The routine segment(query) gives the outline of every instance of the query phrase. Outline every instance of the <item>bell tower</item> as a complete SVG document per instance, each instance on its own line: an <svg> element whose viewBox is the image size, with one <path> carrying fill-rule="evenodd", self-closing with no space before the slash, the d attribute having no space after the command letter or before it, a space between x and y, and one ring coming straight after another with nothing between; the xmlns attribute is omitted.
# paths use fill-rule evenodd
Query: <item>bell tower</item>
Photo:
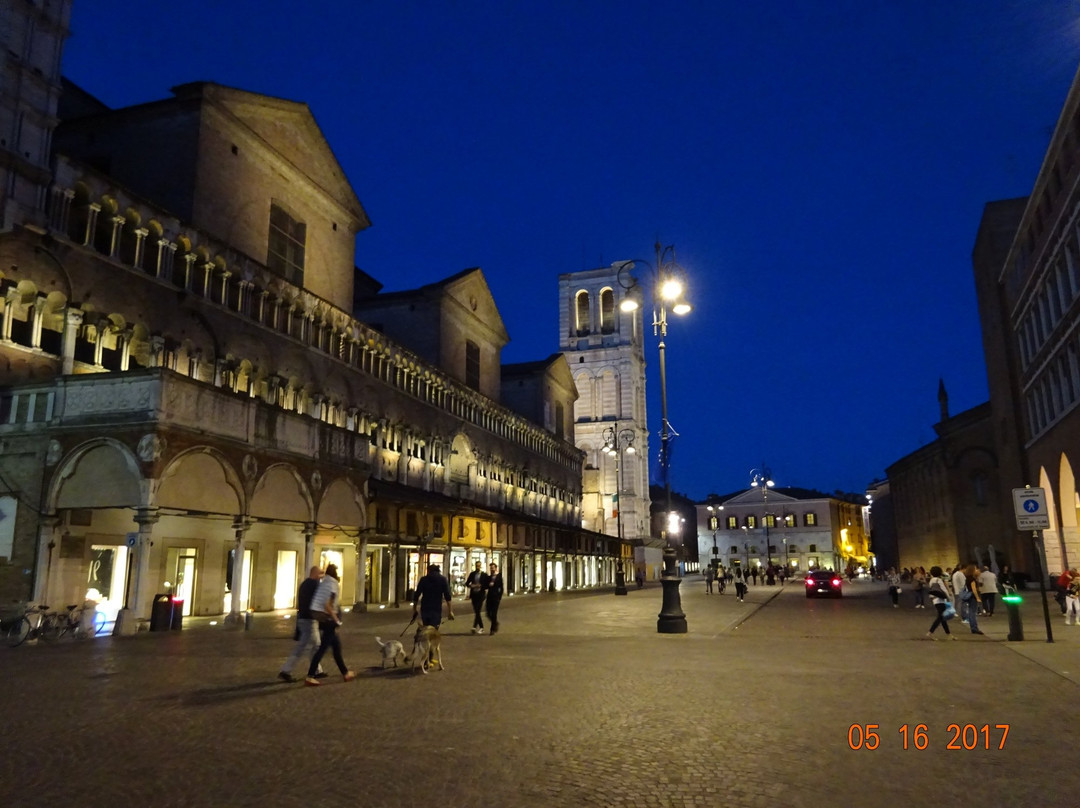
<svg viewBox="0 0 1080 808"><path fill-rule="evenodd" d="M583 486L583 527L618 537L620 522L624 540L647 539L649 535L648 436L645 393L645 367L641 308L626 313L619 307L628 294L619 277L629 284L631 262L620 261L610 266L559 275L560 347L569 364L579 396L574 411L576 445L586 453ZM612 437L618 445L619 453L603 451Z"/></svg>

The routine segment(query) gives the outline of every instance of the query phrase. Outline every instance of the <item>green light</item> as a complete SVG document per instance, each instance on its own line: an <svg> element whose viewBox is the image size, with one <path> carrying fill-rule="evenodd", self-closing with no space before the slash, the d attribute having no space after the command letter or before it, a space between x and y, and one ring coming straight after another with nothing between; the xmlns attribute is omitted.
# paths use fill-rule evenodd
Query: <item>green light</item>
<svg viewBox="0 0 1080 808"><path fill-rule="evenodd" d="M1022 603L1022 598L1017 595L1006 595L1008 596L1003 596L1002 600L1007 603Z"/></svg>

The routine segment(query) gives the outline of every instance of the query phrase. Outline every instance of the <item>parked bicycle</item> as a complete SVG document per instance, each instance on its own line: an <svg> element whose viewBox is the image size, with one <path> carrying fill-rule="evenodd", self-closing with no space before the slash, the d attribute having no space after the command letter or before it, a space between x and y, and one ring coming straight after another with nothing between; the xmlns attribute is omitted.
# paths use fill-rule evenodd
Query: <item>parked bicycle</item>
<svg viewBox="0 0 1080 808"><path fill-rule="evenodd" d="M74 605L68 606L66 614L48 611L48 606L40 605L29 608L7 628L5 636L8 647L15 647L30 639L41 639L49 642L57 640L66 635L81 639L89 638L101 632L105 624L104 616L91 607Z"/></svg>
<svg viewBox="0 0 1080 808"><path fill-rule="evenodd" d="M15 647L30 639L43 639L49 641L58 639L60 635L59 615L54 612L49 612L47 606L39 605L27 609L21 617L11 624L6 633L6 640L9 647Z"/></svg>
<svg viewBox="0 0 1080 808"><path fill-rule="evenodd" d="M105 616L96 610L95 606L87 605L68 605L67 614L58 616L60 627L60 638L69 635L77 639L87 639L101 633L105 625Z"/></svg>

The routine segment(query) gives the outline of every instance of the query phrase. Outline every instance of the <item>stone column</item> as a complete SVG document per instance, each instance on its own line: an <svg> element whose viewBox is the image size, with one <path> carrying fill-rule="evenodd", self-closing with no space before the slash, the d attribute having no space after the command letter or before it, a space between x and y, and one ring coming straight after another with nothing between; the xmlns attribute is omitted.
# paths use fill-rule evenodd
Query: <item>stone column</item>
<svg viewBox="0 0 1080 808"><path fill-rule="evenodd" d="M232 526L235 534L235 540L231 575L232 585L230 595L230 611L225 620L225 624L237 627L243 626L244 618L241 609L241 594L246 532L250 525L246 519L239 516Z"/></svg>
<svg viewBox="0 0 1080 808"><path fill-rule="evenodd" d="M143 254L145 247L145 240L149 234L149 230L145 228L139 228L134 231L136 241L133 256L133 266L138 269L143 270Z"/></svg>
<svg viewBox="0 0 1080 808"><path fill-rule="evenodd" d="M164 238L157 240L158 248L158 252L155 267L155 276L167 280L172 280L175 254L178 248L177 244L169 241Z"/></svg>
<svg viewBox="0 0 1080 808"><path fill-rule="evenodd" d="M74 356L79 332L83 322L84 314L81 308L67 308L65 315L65 324L62 347L62 375L70 375L73 371Z"/></svg>
<svg viewBox="0 0 1080 808"><path fill-rule="evenodd" d="M390 550L389 591L387 594L387 600L393 603L396 608L400 605L397 584L397 576L398 560L400 545L396 542L391 542L389 550Z"/></svg>
<svg viewBox="0 0 1080 808"><path fill-rule="evenodd" d="M101 210L101 206L95 202L88 205L86 227L83 236L82 246L93 246L93 241L96 228L96 222L98 214Z"/></svg>
<svg viewBox="0 0 1080 808"><path fill-rule="evenodd" d="M47 303L44 297L38 296L30 310L31 320L31 348L40 349L41 345L41 336L43 320Z"/></svg>
<svg viewBox="0 0 1080 808"><path fill-rule="evenodd" d="M0 340L5 341L11 341L11 337L12 325L14 317L14 307L18 299L18 295L15 288L11 288L6 295L2 322L0 322Z"/></svg>
<svg viewBox="0 0 1080 808"><path fill-rule="evenodd" d="M138 629L138 622L149 618L149 605L150 599L146 590L149 583L149 557L152 545L152 537L153 527L159 519L158 509L154 507L142 507L137 510L134 519L138 527L129 563L131 572L124 607L117 615L115 633L119 635L134 635Z"/></svg>
<svg viewBox="0 0 1080 808"><path fill-rule="evenodd" d="M108 254L110 258L117 258L120 240L118 236L122 227L126 220L126 218L120 215L115 215L110 219L112 226L110 236L109 249Z"/></svg>
<svg viewBox="0 0 1080 808"><path fill-rule="evenodd" d="M52 564L53 552L59 541L59 528L61 521L57 515L47 515L40 518L36 563L35 567L33 593L33 601L38 604L44 603L49 606L49 580Z"/></svg>
<svg viewBox="0 0 1080 808"><path fill-rule="evenodd" d="M133 337L133 331L130 327L117 334L118 350L120 354L120 370L125 371L129 369L130 359L131 342Z"/></svg>
<svg viewBox="0 0 1080 808"><path fill-rule="evenodd" d="M357 547L356 582L355 593L356 601L353 608L354 612L367 612L365 595L366 583L366 560L368 541L365 536L359 540Z"/></svg>
<svg viewBox="0 0 1080 808"><path fill-rule="evenodd" d="M98 321L96 328L96 334L94 350L94 365L99 367L102 366L104 343L104 338L108 330L112 325L111 321L104 319Z"/></svg>
<svg viewBox="0 0 1080 808"><path fill-rule="evenodd" d="M165 358L165 337L158 335L150 337L150 344L149 361L150 367L161 367L165 365L164 356Z"/></svg>

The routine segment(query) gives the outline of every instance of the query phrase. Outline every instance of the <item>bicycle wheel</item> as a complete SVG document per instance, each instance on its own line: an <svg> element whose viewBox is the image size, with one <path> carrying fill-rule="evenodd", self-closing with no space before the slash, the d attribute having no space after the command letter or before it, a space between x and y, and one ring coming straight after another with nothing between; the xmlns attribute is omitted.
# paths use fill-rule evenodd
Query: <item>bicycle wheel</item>
<svg viewBox="0 0 1080 808"><path fill-rule="evenodd" d="M21 644L29 636L31 629L30 621L26 617L22 617L16 622L11 625L6 633L6 641L9 647L15 647Z"/></svg>
<svg viewBox="0 0 1080 808"><path fill-rule="evenodd" d="M42 622L38 630L38 636L45 641L51 642L59 639L63 632L63 628L56 614L43 616Z"/></svg>

